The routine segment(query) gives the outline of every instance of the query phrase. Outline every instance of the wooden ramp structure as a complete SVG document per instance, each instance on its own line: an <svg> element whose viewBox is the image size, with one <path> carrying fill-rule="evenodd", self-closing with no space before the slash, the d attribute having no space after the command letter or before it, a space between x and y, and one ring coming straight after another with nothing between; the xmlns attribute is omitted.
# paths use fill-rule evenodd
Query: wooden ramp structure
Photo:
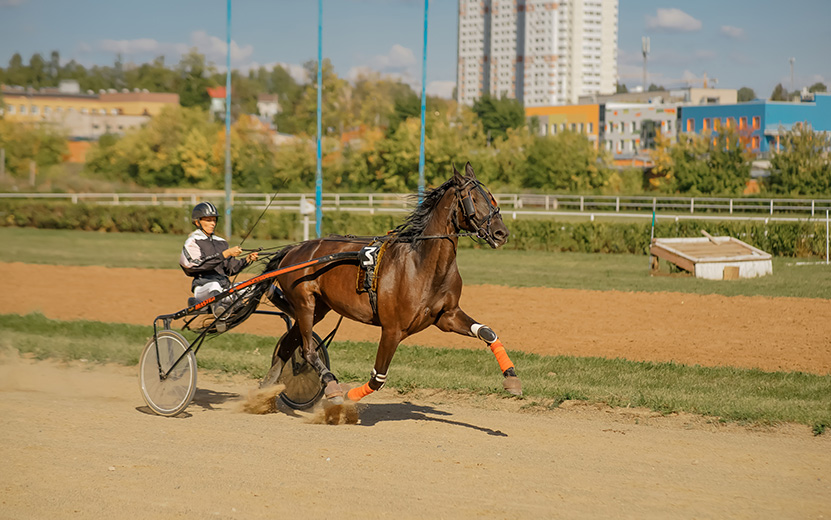
<svg viewBox="0 0 831 520"><path fill-rule="evenodd" d="M658 260L662 259L675 265L699 278L718 280L759 277L772 274L771 255L744 242L732 237L714 237L703 231L704 237L682 238L655 238L650 248L652 274L658 274Z"/></svg>

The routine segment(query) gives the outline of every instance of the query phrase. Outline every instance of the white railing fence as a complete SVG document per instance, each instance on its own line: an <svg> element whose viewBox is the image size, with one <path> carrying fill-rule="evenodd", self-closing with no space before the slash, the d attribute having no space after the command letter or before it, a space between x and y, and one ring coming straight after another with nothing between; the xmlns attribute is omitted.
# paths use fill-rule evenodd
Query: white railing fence
<svg viewBox="0 0 831 520"><path fill-rule="evenodd" d="M831 199L743 198L648 196L620 196L496 193L496 197L505 216L513 219L523 215L544 216L569 216L595 218L651 218L653 210L660 219L770 220L775 221L803 220L807 218L825 219L827 211L831 211ZM224 204L224 192L201 192L157 193L0 193L0 199L34 199L57 200L86 204L190 207L203 200ZM332 210L377 213L388 212L403 213L412 210L412 198L410 194L370 193L325 193L322 199L322 209L327 212ZM270 209L277 211L300 211L315 200L314 193L281 193L276 195L255 193L233 193L232 200L235 206L263 209L271 202Z"/></svg>

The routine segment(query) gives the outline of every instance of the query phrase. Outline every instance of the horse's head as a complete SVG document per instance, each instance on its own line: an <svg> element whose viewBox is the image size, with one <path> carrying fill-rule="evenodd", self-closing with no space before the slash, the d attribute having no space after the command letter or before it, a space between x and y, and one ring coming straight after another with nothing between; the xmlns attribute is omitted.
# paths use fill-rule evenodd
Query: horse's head
<svg viewBox="0 0 831 520"><path fill-rule="evenodd" d="M465 174L463 175L453 167L453 179L457 195L457 220L460 228L475 233L493 248L506 244L509 232L502 219L498 204L488 189L476 179L472 166L468 162L465 166Z"/></svg>

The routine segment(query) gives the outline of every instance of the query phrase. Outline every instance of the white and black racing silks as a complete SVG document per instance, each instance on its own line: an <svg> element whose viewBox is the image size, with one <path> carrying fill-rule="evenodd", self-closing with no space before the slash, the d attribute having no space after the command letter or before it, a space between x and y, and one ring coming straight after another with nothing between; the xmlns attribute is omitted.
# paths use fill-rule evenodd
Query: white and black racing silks
<svg viewBox="0 0 831 520"><path fill-rule="evenodd" d="M239 273L246 265L245 259L239 259L232 257L224 258L222 254L228 247L226 240L216 235L209 236L201 230L196 230L189 235L183 247L179 262L186 275L193 277L192 290L210 282L219 282L225 291L231 286L229 277Z"/></svg>

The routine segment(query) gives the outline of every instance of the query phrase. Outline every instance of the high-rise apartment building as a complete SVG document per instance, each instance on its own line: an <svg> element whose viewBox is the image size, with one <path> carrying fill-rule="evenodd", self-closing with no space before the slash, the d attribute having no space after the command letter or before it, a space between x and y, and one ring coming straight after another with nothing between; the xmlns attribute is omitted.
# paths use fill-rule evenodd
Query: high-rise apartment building
<svg viewBox="0 0 831 520"><path fill-rule="evenodd" d="M460 103L471 104L485 93L498 97L516 98L526 106L543 106L576 103L579 96L614 93L616 88L617 58L618 0L459 0L457 83L457 99Z"/></svg>

